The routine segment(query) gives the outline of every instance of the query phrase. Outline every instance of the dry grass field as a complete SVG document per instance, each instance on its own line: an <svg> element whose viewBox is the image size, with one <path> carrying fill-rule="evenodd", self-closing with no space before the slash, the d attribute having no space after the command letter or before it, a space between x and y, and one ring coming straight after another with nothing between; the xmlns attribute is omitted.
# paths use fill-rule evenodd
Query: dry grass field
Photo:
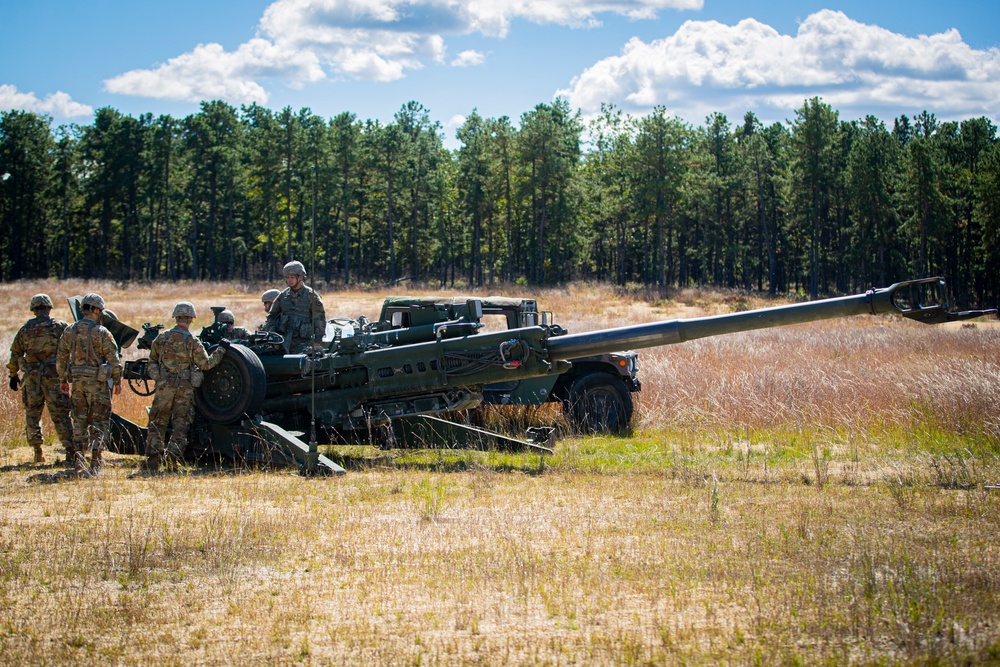
<svg viewBox="0 0 1000 667"><path fill-rule="evenodd" d="M150 477L134 475L138 458L114 455L100 478L43 483L62 450L47 440L48 465L31 465L18 397L4 389L0 401L0 664L320 665L983 664L1000 662L1000 492L987 487L1000 482L1000 327L994 322L928 327L892 317L859 317L707 339L641 352L637 424L630 438L561 438L554 456L455 451L385 452L366 447L334 448L327 452L350 471L338 478L303 478L291 471L191 469ZM191 283L175 286L30 282L0 285L0 343L5 353L34 293L45 290L57 302L56 317L69 318L65 297L96 290L126 323L165 322L175 301L190 298L207 325L212 304L231 307L240 326L261 322L260 285ZM747 295L686 291L670 297L583 285L531 293L573 331L774 305ZM435 290L407 288L390 291L324 292L328 315L377 316L382 296ZM115 409L144 425L148 402L125 390ZM558 410L543 408L494 419L510 424L559 421Z"/></svg>

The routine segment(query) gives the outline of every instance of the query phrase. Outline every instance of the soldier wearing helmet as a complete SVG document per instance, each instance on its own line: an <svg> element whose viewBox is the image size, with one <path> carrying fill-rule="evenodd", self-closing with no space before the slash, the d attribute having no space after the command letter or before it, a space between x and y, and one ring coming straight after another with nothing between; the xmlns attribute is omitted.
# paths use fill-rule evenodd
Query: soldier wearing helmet
<svg viewBox="0 0 1000 667"><path fill-rule="evenodd" d="M28 321L18 330L11 346L11 356L8 365L10 390L17 391L20 383L22 403L25 410L27 443L34 449L34 463L44 463L43 438L40 423L43 407L47 406L49 414L70 461L73 444L70 399L60 389L56 366L58 346L60 338L67 327L67 323L50 317L53 302L47 294L37 294L30 300L30 309L36 316ZM23 372L23 378L19 378L18 372Z"/></svg>
<svg viewBox="0 0 1000 667"><path fill-rule="evenodd" d="M110 331L99 323L106 304L99 294L89 293L80 301L83 318L68 327L59 342L56 368L62 392L71 396L73 427L73 440L72 457L76 471L80 474L98 474L104 465L103 456L109 429L112 406L112 389L115 394L121 394L122 366L117 345ZM88 449L92 452L89 470L84 455Z"/></svg>
<svg viewBox="0 0 1000 667"><path fill-rule="evenodd" d="M287 286L272 303L263 330L277 332L285 337L286 350L291 353L299 353L308 348L321 348L326 326L325 310L320 295L304 284L306 273L304 265L298 261L290 261L282 268Z"/></svg>
<svg viewBox="0 0 1000 667"><path fill-rule="evenodd" d="M223 337L218 348L210 355L205 350L201 341L190 332L189 328L196 315L194 307L190 302L178 302L171 313L177 325L159 334L151 345L148 372L156 384L153 403L150 410L146 448L147 459L143 466L146 470L157 471L164 460L181 461L187 444L187 435L194 416L194 393L203 378L203 373L215 367L230 346L230 341ZM169 443L164 442L168 426L172 426Z"/></svg>
<svg viewBox="0 0 1000 667"><path fill-rule="evenodd" d="M261 297L265 314L269 312L271 305L280 294L280 291L276 289L269 289L264 292Z"/></svg>
<svg viewBox="0 0 1000 667"><path fill-rule="evenodd" d="M269 289L262 294L261 299L266 318L272 304L280 294L280 291L276 289ZM264 324L260 324L259 330L264 330Z"/></svg>
<svg viewBox="0 0 1000 667"><path fill-rule="evenodd" d="M249 337L249 332L244 328L235 326L235 316L230 310L226 309L219 313L216 320L219 324L223 324L226 328L224 336L230 340L246 341Z"/></svg>

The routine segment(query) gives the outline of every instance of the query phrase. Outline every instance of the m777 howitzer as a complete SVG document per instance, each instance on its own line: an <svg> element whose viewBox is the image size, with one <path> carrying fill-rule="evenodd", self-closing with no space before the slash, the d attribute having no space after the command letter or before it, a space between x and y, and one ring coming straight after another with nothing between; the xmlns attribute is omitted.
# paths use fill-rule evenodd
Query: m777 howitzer
<svg viewBox="0 0 1000 667"><path fill-rule="evenodd" d="M285 354L281 336L260 331L231 346L221 363L207 373L195 395L197 416L189 434L188 456L211 454L245 460L296 463L309 472L344 472L337 464L317 452L317 444L348 444L378 435L380 444L391 446L400 435L428 446L452 446L455 430L473 441L525 446L551 452L552 429L535 429L529 443L438 419L434 415L476 407L482 402L484 385L567 372L573 367L570 360L630 348L639 349L673 344L705 337L853 315L893 313L927 324L963 320L993 313L997 310L949 311L943 280L932 278L905 282L855 295L709 317L665 321L573 334L556 325L536 325L490 333L481 332L482 303L470 299L460 318L394 329L392 322L369 323L365 320L333 320L321 349L305 354ZM143 454L146 430L116 415L113 419L112 448L122 453ZM144 360L126 362L126 380L140 393L149 392ZM225 328L216 322L199 335L209 349L221 339ZM138 347L147 347L156 334L157 328L147 324ZM309 432L309 444L299 438Z"/></svg>

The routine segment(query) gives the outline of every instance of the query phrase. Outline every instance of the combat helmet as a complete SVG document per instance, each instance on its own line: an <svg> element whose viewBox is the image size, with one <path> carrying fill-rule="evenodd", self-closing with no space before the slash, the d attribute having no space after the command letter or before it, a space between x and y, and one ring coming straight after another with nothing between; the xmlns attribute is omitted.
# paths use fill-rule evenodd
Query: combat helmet
<svg viewBox="0 0 1000 667"><path fill-rule="evenodd" d="M51 299L47 294L41 293L43 294L37 294L32 297L30 303L30 310L33 311L40 308L46 308L50 309L54 307Z"/></svg>
<svg viewBox="0 0 1000 667"><path fill-rule="evenodd" d="M280 295L280 291L276 289L269 289L262 294L261 299L262 303L274 302Z"/></svg>
<svg viewBox="0 0 1000 667"><path fill-rule="evenodd" d="M305 277L307 276L306 270L301 261L290 261L284 265L282 272L284 276L297 275Z"/></svg>
<svg viewBox="0 0 1000 667"><path fill-rule="evenodd" d="M235 319L234 315L231 311L227 309L219 313L217 317L217 322L225 324L235 325Z"/></svg>
<svg viewBox="0 0 1000 667"><path fill-rule="evenodd" d="M105 303L103 299L99 294L93 293L87 293L81 301L81 305L99 309L103 311L105 308Z"/></svg>
<svg viewBox="0 0 1000 667"><path fill-rule="evenodd" d="M189 302L178 302L174 308L171 317L175 318L180 317L189 317L193 319L197 317L193 304Z"/></svg>

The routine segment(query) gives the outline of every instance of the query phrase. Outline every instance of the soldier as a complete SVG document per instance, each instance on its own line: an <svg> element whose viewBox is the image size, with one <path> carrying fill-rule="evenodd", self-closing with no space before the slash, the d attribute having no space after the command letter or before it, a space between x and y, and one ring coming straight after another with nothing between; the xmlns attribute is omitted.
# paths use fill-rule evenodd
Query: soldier
<svg viewBox="0 0 1000 667"><path fill-rule="evenodd" d="M249 333L246 329L239 327L235 327L235 317L233 313L227 309L218 314L217 321L226 325L226 330L225 337L231 340L242 340L244 341L249 339Z"/></svg>
<svg viewBox="0 0 1000 667"><path fill-rule="evenodd" d="M122 365L119 358L118 348L111 333L99 323L105 307L104 299L98 294L91 293L84 296L81 302L82 319L67 328L59 342L56 366L62 392L69 395L72 383L73 455L74 467L79 474L98 474L104 465L102 457L109 429L112 406L111 392L121 394ZM92 452L89 471L84 456L89 448Z"/></svg>
<svg viewBox="0 0 1000 667"><path fill-rule="evenodd" d="M291 353L298 353L312 346L316 348L322 348L322 339L326 329L326 318L323 303L319 294L304 284L306 273L304 265L298 261L291 261L282 268L288 288L282 291L270 307L264 330L277 332L285 336L286 350Z"/></svg>
<svg viewBox="0 0 1000 667"><path fill-rule="evenodd" d="M72 461L74 449L70 412L71 408L70 399L60 390L56 362L59 340L68 325L64 322L49 317L53 304L49 296L45 294L37 294L30 300L30 308L35 317L27 321L17 333L11 346L11 357L7 366L10 376L9 387L15 392L21 382L22 402L25 410L27 443L34 449L34 463L44 463L42 431L40 425L42 409L46 405L62 444L67 453L67 460ZM24 372L23 380L18 378L18 371Z"/></svg>
<svg viewBox="0 0 1000 667"><path fill-rule="evenodd" d="M276 289L269 289L263 293L261 298L265 315L269 313L270 308L275 299L280 295L280 291Z"/></svg>
<svg viewBox="0 0 1000 667"><path fill-rule="evenodd" d="M261 299L266 317L270 310L270 308L275 299L280 295L280 291L276 289L269 289L262 294ZM258 330L265 330L266 322L258 326Z"/></svg>
<svg viewBox="0 0 1000 667"><path fill-rule="evenodd" d="M187 434L194 417L194 391L201 383L204 372L215 367L230 346L230 341L224 337L212 355L207 354L200 340L188 330L196 315L193 305L188 302L178 302L172 313L177 326L159 334L151 346L148 371L151 378L156 382L154 399L149 415L149 426L146 444L147 459L142 468L155 472L166 458L181 461L187 443ZM165 429L172 424L172 431L168 444L164 444Z"/></svg>

